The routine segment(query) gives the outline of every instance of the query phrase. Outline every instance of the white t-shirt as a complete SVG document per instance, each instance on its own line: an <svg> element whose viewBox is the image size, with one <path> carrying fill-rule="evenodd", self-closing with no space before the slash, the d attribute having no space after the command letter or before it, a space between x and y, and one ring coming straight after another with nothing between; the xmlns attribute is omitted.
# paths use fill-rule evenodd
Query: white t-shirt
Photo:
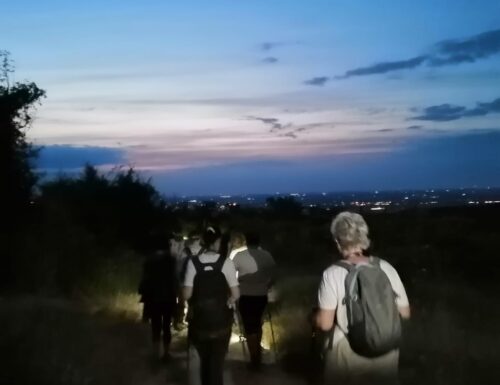
<svg viewBox="0 0 500 385"><path fill-rule="evenodd" d="M346 269L340 266L332 265L324 271L318 294L318 303L320 308L324 310L336 310L335 315L334 345L348 333L348 322L346 305L342 303L345 296L345 279L348 273ZM386 261L380 259L380 266L387 276L396 295L396 303L398 307L405 307L409 306L408 298L402 282L396 270Z"/></svg>
<svg viewBox="0 0 500 385"><path fill-rule="evenodd" d="M226 278L228 283L229 287L234 287L238 286L238 282L235 268L233 263L230 259L226 259L224 263L222 268L222 272ZM193 287L195 275L196 275L196 269L191 259L187 265L186 273L184 282L184 286ZM200 255L199 258L201 263L213 263L217 261L219 257L219 254L214 252L209 251Z"/></svg>

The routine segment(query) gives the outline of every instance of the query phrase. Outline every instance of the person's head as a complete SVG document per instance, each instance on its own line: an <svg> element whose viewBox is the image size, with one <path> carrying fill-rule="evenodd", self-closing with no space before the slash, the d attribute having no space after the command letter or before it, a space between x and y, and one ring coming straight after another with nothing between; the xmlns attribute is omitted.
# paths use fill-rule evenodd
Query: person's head
<svg viewBox="0 0 500 385"><path fill-rule="evenodd" d="M238 248L246 245L246 239L244 234L240 232L232 232L231 234L230 241L232 248Z"/></svg>
<svg viewBox="0 0 500 385"><path fill-rule="evenodd" d="M352 255L361 255L364 250L368 249L370 245L369 232L368 226L363 217L359 214L345 211L339 214L333 219L330 229L339 250L343 258L348 258Z"/></svg>
<svg viewBox="0 0 500 385"><path fill-rule="evenodd" d="M202 235L201 242L203 247L207 250L216 251L218 252L220 248L220 241L221 233L219 229L215 226L210 226L205 229L205 230Z"/></svg>
<svg viewBox="0 0 500 385"><path fill-rule="evenodd" d="M256 248L260 246L260 235L256 232L252 232L254 231L245 233L246 243L249 248Z"/></svg>

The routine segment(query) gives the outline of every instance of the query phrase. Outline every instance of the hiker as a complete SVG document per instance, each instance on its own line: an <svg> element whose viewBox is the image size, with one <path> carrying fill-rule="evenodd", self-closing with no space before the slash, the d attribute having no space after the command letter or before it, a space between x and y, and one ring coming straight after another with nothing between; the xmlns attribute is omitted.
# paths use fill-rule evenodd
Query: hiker
<svg viewBox="0 0 500 385"><path fill-rule="evenodd" d="M200 359L200 375L202 385L223 385L223 365L228 348L233 320L233 307L239 296L238 282L233 262L220 253L221 247L221 235L218 228L214 226L207 228L202 237L202 252L192 257L187 266L183 290L183 299L189 301L189 311L188 320L189 324L188 333L189 343L195 347Z"/></svg>
<svg viewBox="0 0 500 385"><path fill-rule="evenodd" d="M170 250L176 261L176 267L177 281L179 284L179 294L184 283L185 275L188 263L191 258L199 253L201 249L201 236L200 232L194 230L189 233L187 237L183 237L181 240L173 237L170 241ZM184 300L178 294L174 320L174 328L178 331L185 329L185 322L184 322L187 306Z"/></svg>
<svg viewBox="0 0 500 385"><path fill-rule="evenodd" d="M143 302L143 321L151 323L152 339L152 349L153 357L156 361L160 359L167 361L169 357L169 348L171 340L171 332L170 327L176 303L176 291L177 286L175 272L175 261L171 256L168 250L168 246L167 237L156 235L151 243L154 250L144 263L142 277L139 286L138 291L141 296L141 302Z"/></svg>
<svg viewBox="0 0 500 385"><path fill-rule="evenodd" d="M240 313L248 348L250 355L250 363L249 368L255 370L260 369L262 360L262 350L261 345L262 333L263 315L268 304L268 294L274 281L275 269L275 263L273 258L269 252L261 248L259 236L257 233L251 232L242 237L240 233L233 234L232 244L236 247L237 252L234 254L233 261L237 272L241 295L238 304L238 308Z"/></svg>
<svg viewBox="0 0 500 385"><path fill-rule="evenodd" d="M324 332L334 329L327 344L325 378L327 383L364 384L397 384L397 377L399 354L399 344L401 336L401 318L406 319L410 318L410 308L405 289L396 270L386 261L363 254L369 247L368 226L361 215L349 212L342 212L333 219L331 226L331 232L341 256L341 260L324 271L318 294L319 308L315 316L316 326Z"/></svg>
<svg viewBox="0 0 500 385"><path fill-rule="evenodd" d="M230 238L230 250L229 258L233 261L236 254L241 251L247 250L246 239L244 234L240 232L232 232Z"/></svg>

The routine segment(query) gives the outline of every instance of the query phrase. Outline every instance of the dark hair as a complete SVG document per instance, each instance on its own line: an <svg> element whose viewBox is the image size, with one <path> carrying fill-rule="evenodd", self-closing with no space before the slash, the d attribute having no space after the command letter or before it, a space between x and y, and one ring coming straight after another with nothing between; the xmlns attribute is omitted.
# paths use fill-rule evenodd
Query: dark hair
<svg viewBox="0 0 500 385"><path fill-rule="evenodd" d="M247 246L252 247L258 247L260 244L260 235L256 232L253 231L245 233L246 242Z"/></svg>
<svg viewBox="0 0 500 385"><path fill-rule="evenodd" d="M215 226L208 226L203 233L202 238L202 243L204 248L209 248L220 238L221 234L220 229Z"/></svg>

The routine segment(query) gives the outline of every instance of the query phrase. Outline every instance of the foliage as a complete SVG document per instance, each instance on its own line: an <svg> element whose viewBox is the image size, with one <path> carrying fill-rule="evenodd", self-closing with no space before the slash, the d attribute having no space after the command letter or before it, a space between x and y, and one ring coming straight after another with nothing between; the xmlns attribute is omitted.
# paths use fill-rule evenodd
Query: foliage
<svg viewBox="0 0 500 385"><path fill-rule="evenodd" d="M297 216L301 213L302 209L302 205L295 198L290 196L291 197L271 197L267 198L266 202L268 206L275 216L286 217L292 217Z"/></svg>
<svg viewBox="0 0 500 385"><path fill-rule="evenodd" d="M29 127L33 119L33 109L45 95L45 91L41 90L35 83L11 83L9 75L15 70L8 52L0 50L0 161L3 173L3 181L0 185L0 207L2 214L2 224L3 230L0 234L0 257L3 268L0 277L0 287L9 286L13 274L12 267L19 244L23 240L19 237L26 222L26 216L32 196L33 189L37 179L32 167L32 162L38 153L26 139L26 131Z"/></svg>
<svg viewBox="0 0 500 385"><path fill-rule="evenodd" d="M26 130L30 125L33 119L32 111L34 107L45 95L45 91L41 90L35 83L18 83L10 84L9 74L13 72L13 66L10 60L8 51L0 51L0 149L1 163L5 172L4 179L9 183L2 183L1 195L4 208L8 207L9 211L25 209L29 202L36 179L35 174L32 169L32 160L36 155L36 151L26 138Z"/></svg>

